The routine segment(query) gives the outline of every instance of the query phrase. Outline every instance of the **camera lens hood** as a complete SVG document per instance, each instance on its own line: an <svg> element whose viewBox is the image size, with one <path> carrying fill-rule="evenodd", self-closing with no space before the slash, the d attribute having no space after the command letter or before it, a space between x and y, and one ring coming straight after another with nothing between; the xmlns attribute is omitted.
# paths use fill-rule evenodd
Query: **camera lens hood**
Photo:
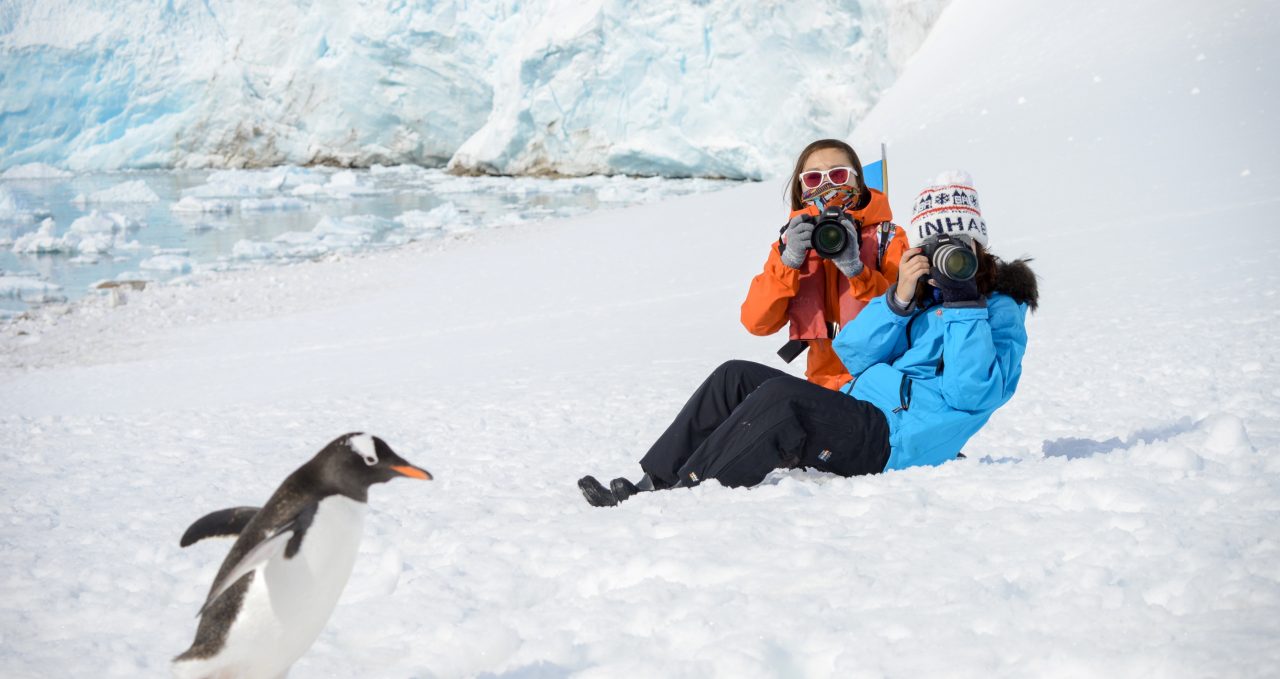
<svg viewBox="0 0 1280 679"><path fill-rule="evenodd" d="M930 257L931 265L942 275L955 281L966 281L975 277L978 269L978 262L975 253L966 246L947 243L939 246Z"/></svg>
<svg viewBox="0 0 1280 679"><path fill-rule="evenodd" d="M836 209L830 209L819 215L812 237L812 248L820 256L829 259L836 256L845 250L849 241L849 234L847 228L840 222L844 211Z"/></svg>

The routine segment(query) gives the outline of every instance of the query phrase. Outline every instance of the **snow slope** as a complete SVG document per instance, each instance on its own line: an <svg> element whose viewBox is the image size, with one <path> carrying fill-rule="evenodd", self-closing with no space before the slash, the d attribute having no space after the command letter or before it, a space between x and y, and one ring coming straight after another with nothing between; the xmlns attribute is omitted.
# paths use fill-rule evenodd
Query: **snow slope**
<svg viewBox="0 0 1280 679"><path fill-rule="evenodd" d="M775 362L777 338L751 338L737 324L737 306L786 210L776 182L701 196L321 263L225 275L197 287L160 286L113 310L92 301L63 316L43 315L7 326L0 342L0 497L6 517L0 544L0 673L7 677L156 675L191 640L192 617L228 543L176 548L185 525L208 509L255 503L330 438L349 429L376 432L438 480L377 487L356 572L328 627L291 676L446 677L1274 676L1280 672L1280 363L1273 338L1280 332L1280 234L1261 223L1276 202L1273 127L1256 125L1259 109L1274 109L1275 9L1261 0L1224 5L1082 2L1061 13L1013 0L955 0L857 139L891 139L900 216L921 178L955 163L974 172L998 254L1035 254L1044 289L1018 394L967 447L968 461L850 480L800 472L776 475L755 490L702 488L639 497L614 510L588 508L572 484L580 474L635 474L635 461L705 374L726 357ZM952 72L966 74L983 108L936 117L919 95L939 90ZM1221 155L1174 158L1160 132ZM1175 88L1188 72L1224 105ZM1133 110L1134 102L1164 103L1159 117ZM1070 137L1097 145L1100 155L1072 150ZM1117 36L1142 42L1136 49L1117 49Z"/></svg>
<svg viewBox="0 0 1280 679"><path fill-rule="evenodd" d="M818 135L846 135L898 73L898 67L918 44L947 0L823 0L631 3L620 0L554 0L428 3L184 0L160 3L131 0L15 0L0 8L0 169L36 161L83 170L155 167L252 167L290 163L451 165L467 172L759 177L776 171L800 141Z"/></svg>

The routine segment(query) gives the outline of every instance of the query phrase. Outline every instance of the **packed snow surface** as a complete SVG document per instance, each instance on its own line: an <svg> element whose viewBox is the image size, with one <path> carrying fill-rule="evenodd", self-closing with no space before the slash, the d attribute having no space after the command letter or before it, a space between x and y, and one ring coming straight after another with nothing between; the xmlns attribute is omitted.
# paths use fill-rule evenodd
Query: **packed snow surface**
<svg viewBox="0 0 1280 679"><path fill-rule="evenodd" d="M154 677L192 640L196 612L229 542L207 542L181 551L176 542L188 523L214 508L261 504L284 477L342 432L374 433L437 480L400 480L372 489L365 537L350 584L321 636L290 677L1082 677L1280 676L1280 268L1280 233L1266 219L1280 203L1276 129L1277 9L1273 3L1078 2L1058 8L1012 0L956 0L855 139L892 141L891 200L900 220L923 182L948 166L972 172L997 255L1034 255L1043 290L1018 393L966 447L967 460L850 480L808 472L777 473L756 489L700 488L642 495L612 510L586 506L573 483L582 474L637 476L636 461L707 373L727 358L779 363L773 352L784 337L752 338L738 324L738 306L787 212L777 182L401 247L130 292L122 307L97 298L6 323L0 341L0 493L5 518L0 551L0 675Z"/></svg>
<svg viewBox="0 0 1280 679"><path fill-rule="evenodd" d="M0 168L41 162L81 170L160 167L255 167L288 163L357 166L406 163L510 174L625 174L748 178L779 172L802 139L849 134L918 45L947 0L737 0L725 2L590 0L511 0L459 3L336 3L317 11L309 0L234 2L227 0L12 0L0 13Z"/></svg>

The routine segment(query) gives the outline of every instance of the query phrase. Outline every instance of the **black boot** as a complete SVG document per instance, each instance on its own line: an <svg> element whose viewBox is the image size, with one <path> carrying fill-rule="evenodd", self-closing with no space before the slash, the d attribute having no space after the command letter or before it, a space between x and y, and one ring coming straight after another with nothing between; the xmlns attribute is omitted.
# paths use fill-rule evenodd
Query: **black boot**
<svg viewBox="0 0 1280 679"><path fill-rule="evenodd" d="M641 492L637 485L624 478L620 477L612 480L610 484L611 491L617 502L621 502L625 501L635 494Z"/></svg>
<svg viewBox="0 0 1280 679"><path fill-rule="evenodd" d="M606 488L596 479L592 476L588 475L581 478L578 482L578 486L588 503L596 507L608 507L615 506L618 502L618 500L610 489Z"/></svg>
<svg viewBox="0 0 1280 679"><path fill-rule="evenodd" d="M610 487L617 502L622 502L639 492L645 492L655 490L655 484L650 476L647 474L642 477L638 483L633 483L625 478L619 477L611 481Z"/></svg>

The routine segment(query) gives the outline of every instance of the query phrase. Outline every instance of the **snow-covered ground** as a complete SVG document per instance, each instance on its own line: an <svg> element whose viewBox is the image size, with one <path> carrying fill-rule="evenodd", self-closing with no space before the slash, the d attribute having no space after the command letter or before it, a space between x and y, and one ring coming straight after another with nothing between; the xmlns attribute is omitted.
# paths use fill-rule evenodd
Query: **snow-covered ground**
<svg viewBox="0 0 1280 679"><path fill-rule="evenodd" d="M7 325L0 341L0 573L0 675L154 677L191 639L197 609L228 543L176 547L185 525L210 509L261 502L287 473L342 431L373 431L438 480L376 487L355 575L324 633L290 676L443 677L1275 676L1280 673L1280 276L1280 235L1266 217L1280 202L1279 135L1266 116L1277 107L1275 3L1077 3L1057 9L1013 0L956 0L856 137L859 146L890 139L892 202L901 219L922 179L955 164L973 171L997 254L1035 256L1043 291L1018 394L966 448L969 460L853 480L792 471L751 490L703 487L643 496L610 510L588 508L573 485L580 474L635 475L635 461L707 372L727 357L771 362L780 338L752 338L737 324L738 305L785 213L778 183L749 184L722 192L290 267L225 273L194 287L166 286L134 295L116 309L99 300Z"/></svg>

